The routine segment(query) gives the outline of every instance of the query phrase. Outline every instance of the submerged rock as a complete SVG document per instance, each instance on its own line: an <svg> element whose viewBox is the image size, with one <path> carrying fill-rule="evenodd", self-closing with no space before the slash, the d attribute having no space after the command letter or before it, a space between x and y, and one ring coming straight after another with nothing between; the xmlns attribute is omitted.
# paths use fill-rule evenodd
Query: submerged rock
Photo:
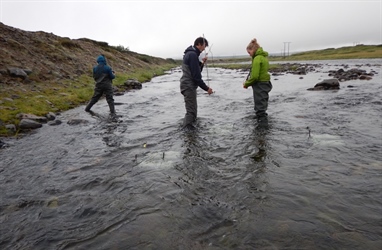
<svg viewBox="0 0 382 250"><path fill-rule="evenodd" d="M50 121L47 123L48 125L53 126L59 125L63 122L61 120L55 119L57 120Z"/></svg>
<svg viewBox="0 0 382 250"><path fill-rule="evenodd" d="M89 123L89 121L84 119L72 119L68 121L67 124L72 125L87 124Z"/></svg>

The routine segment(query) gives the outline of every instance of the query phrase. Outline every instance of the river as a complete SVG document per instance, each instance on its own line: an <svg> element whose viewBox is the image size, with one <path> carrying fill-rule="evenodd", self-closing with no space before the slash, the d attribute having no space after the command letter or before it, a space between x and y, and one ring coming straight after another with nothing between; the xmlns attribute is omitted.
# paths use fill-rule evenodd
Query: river
<svg viewBox="0 0 382 250"><path fill-rule="evenodd" d="M94 114L85 113L83 106L62 113L57 117L64 122L58 126L45 126L19 139L6 141L9 146L0 150L0 249L17 249L381 249L382 241L382 102L381 59L365 60L314 61L323 66L305 76L286 74L272 78L273 89L269 95L269 129L258 129L254 116L252 90L241 88L246 72L208 67L203 72L204 79L216 92L209 96L200 89L198 93L198 131L191 133L180 130L185 111L183 98L179 91L180 69L175 69L144 84L143 88L115 97L118 120L109 120L107 102L102 98L93 108ZM356 80L341 82L341 90L319 91L306 91L317 83L328 78L328 70L341 69L343 65L377 71L372 80ZM87 124L70 125L66 122L72 119L85 119Z"/></svg>

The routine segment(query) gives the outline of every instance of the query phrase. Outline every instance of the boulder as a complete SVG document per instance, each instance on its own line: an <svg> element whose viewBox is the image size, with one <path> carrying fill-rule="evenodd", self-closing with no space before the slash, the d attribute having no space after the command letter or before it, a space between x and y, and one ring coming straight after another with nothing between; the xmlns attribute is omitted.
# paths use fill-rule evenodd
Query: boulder
<svg viewBox="0 0 382 250"><path fill-rule="evenodd" d="M326 79L316 84L313 88L309 88L308 90L336 90L340 89L340 87L339 80L335 78L331 79Z"/></svg>
<svg viewBox="0 0 382 250"><path fill-rule="evenodd" d="M338 79L339 81L344 82L342 81L347 81L359 79L364 80L370 80L374 74L372 72L368 73L364 70L355 68L345 71L344 69L334 70L330 70L328 75Z"/></svg>
<svg viewBox="0 0 382 250"><path fill-rule="evenodd" d="M373 78L371 76L367 75L360 75L359 78L361 80L370 80Z"/></svg>
<svg viewBox="0 0 382 250"><path fill-rule="evenodd" d="M46 123L48 119L47 118L47 117L38 116L31 114L21 113L17 115L16 114L16 118L20 119L24 119L33 120L39 122Z"/></svg>
<svg viewBox="0 0 382 250"><path fill-rule="evenodd" d="M26 79L28 76L26 72L22 69L18 68L8 68L8 74L13 77L18 77L24 79Z"/></svg>
<svg viewBox="0 0 382 250"><path fill-rule="evenodd" d="M9 124L5 125L5 128L9 131L16 132L17 130L16 126L13 124Z"/></svg>
<svg viewBox="0 0 382 250"><path fill-rule="evenodd" d="M36 121L29 119L22 119L19 124L19 128L23 130L26 129L32 129L41 128L42 126L42 124Z"/></svg>
<svg viewBox="0 0 382 250"><path fill-rule="evenodd" d="M142 89L142 85L138 80L134 79L131 79L127 80L125 83L124 81L124 86L129 89Z"/></svg>
<svg viewBox="0 0 382 250"><path fill-rule="evenodd" d="M56 119L56 115L52 112L49 112L46 116L47 120L52 121Z"/></svg>

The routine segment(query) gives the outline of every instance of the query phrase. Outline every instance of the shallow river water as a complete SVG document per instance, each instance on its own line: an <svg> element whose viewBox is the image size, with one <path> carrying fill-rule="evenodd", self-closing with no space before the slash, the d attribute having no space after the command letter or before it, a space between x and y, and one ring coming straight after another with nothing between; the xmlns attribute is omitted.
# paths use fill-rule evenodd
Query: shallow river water
<svg viewBox="0 0 382 250"><path fill-rule="evenodd" d="M83 106L63 113L57 118L64 122L58 126L46 126L21 139L7 141L9 146L0 150L0 249L382 249L382 101L381 60L315 61L322 66L304 76L287 74L272 77L273 89L269 96L269 130L257 129L254 117L252 90L241 88L246 72L208 67L203 71L204 78L216 92L210 96L199 89L198 96L198 130L192 134L180 130L185 110L182 96L179 92L180 69L176 69L143 85L143 89L129 92L122 96L115 97L118 120L109 120L106 100L102 99L93 108L95 115L86 113ZM306 91L320 81L329 79L328 70L341 69L344 65L376 72L372 80L354 80L341 83L340 91ZM71 119L85 119L88 124L70 125L65 123Z"/></svg>

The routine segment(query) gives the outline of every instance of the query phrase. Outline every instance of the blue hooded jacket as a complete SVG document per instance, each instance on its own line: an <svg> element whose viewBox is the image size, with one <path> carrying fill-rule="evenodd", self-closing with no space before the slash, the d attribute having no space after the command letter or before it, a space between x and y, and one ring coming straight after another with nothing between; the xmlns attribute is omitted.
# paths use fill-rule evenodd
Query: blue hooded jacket
<svg viewBox="0 0 382 250"><path fill-rule="evenodd" d="M106 83L112 84L112 79L116 78L115 77L115 76L112 71L112 70L107 64L105 57L103 55L99 55L101 56L98 56L97 61L98 65L93 68L93 77L96 83L96 84L100 85L101 84L108 84Z"/></svg>

